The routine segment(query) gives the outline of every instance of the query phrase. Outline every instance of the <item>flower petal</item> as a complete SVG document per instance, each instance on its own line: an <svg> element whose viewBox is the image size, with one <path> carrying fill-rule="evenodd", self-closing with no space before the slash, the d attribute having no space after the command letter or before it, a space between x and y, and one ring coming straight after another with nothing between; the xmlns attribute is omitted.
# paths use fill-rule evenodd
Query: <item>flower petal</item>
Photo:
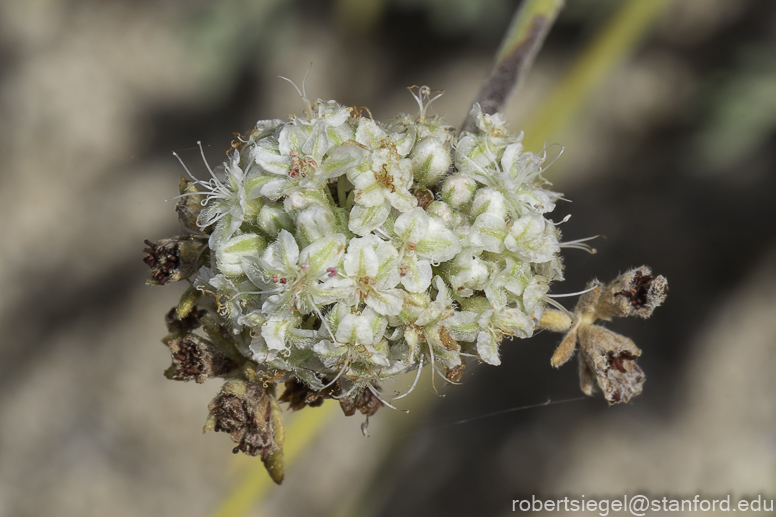
<svg viewBox="0 0 776 517"><path fill-rule="evenodd" d="M348 276L359 278L363 278L368 277L373 280L377 275L379 267L379 261L375 251L374 240L370 238L365 237L353 239L350 241L346 255L343 262L344 269Z"/></svg>
<svg viewBox="0 0 776 517"><path fill-rule="evenodd" d="M361 344L372 344L374 341L374 335L369 320L363 316L350 313L346 315L339 324L335 336L337 340L342 343Z"/></svg>
<svg viewBox="0 0 776 517"><path fill-rule="evenodd" d="M312 278L316 278L326 273L329 268L335 267L339 262L346 245L346 237L342 234L338 233L321 238L303 249L300 254L299 263L309 266L305 274Z"/></svg>
<svg viewBox="0 0 776 517"><path fill-rule="evenodd" d="M500 365L499 350L499 343L494 334L488 331L479 331L477 338L477 351L481 359L487 363L494 365Z"/></svg>
<svg viewBox="0 0 776 517"><path fill-rule="evenodd" d="M402 291L398 289L392 289L378 290L374 289L369 292L369 296L365 299L368 306L374 309L377 313L388 316L396 316L402 311L403 301Z"/></svg>
<svg viewBox="0 0 776 517"><path fill-rule="evenodd" d="M461 250L461 245L459 240L453 232L446 228L443 222L438 219L433 217L429 217L427 230L423 238L417 244L415 252L421 257L428 259L432 261L441 262L450 260L458 254Z"/></svg>
<svg viewBox="0 0 776 517"><path fill-rule="evenodd" d="M394 233L400 238L403 243L407 244L411 243L416 244L426 235L429 225L429 217L422 208L418 207L404 213L397 218L394 224Z"/></svg>
<svg viewBox="0 0 776 517"><path fill-rule="evenodd" d="M490 213L483 213L477 217L472 227L470 238L470 242L472 246L491 252L500 253L504 251L504 239L506 238L508 230L504 219Z"/></svg>
<svg viewBox="0 0 776 517"><path fill-rule="evenodd" d="M432 269L429 260L418 260L416 255L405 256L402 264L401 275L401 282L407 291L414 293L424 292L430 285L432 278Z"/></svg>
<svg viewBox="0 0 776 517"><path fill-rule="evenodd" d="M352 208L349 219L348 228L354 233L361 236L365 235L374 230L383 224L390 213L391 205L387 201L380 205L369 207L365 207L357 205Z"/></svg>

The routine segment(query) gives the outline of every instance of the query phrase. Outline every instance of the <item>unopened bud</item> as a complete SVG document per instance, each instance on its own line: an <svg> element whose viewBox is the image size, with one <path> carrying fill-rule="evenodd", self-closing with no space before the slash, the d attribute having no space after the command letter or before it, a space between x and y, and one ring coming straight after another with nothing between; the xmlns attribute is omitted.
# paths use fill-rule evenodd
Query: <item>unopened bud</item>
<svg viewBox="0 0 776 517"><path fill-rule="evenodd" d="M442 193L442 200L449 204L452 208L459 208L469 203L473 199L477 186L477 182L467 175L463 174L456 174L447 178L442 185L441 191Z"/></svg>
<svg viewBox="0 0 776 517"><path fill-rule="evenodd" d="M281 230L293 231L294 225L291 219L280 204L274 203L267 203L260 210L257 218L257 222L259 227L272 238L276 237Z"/></svg>
<svg viewBox="0 0 776 517"><path fill-rule="evenodd" d="M410 155L412 163L415 180L420 184L429 186L433 185L441 179L447 172L451 164L450 149L442 143L436 138L431 137L423 140L416 144Z"/></svg>

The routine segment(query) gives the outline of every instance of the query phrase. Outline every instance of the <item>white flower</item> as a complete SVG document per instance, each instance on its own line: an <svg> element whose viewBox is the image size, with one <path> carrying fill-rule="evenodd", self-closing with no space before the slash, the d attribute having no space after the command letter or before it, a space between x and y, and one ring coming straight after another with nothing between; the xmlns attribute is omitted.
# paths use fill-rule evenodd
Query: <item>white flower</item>
<svg viewBox="0 0 776 517"><path fill-rule="evenodd" d="M229 152L229 161L224 163L224 180L221 181L205 162L212 177L209 182L194 181L208 190L203 204L207 206L200 213L198 219L198 226L204 230L210 226L218 224L217 228L213 231L210 241L211 248L218 247L218 240L227 240L237 231L243 222L246 205L246 194L243 181L245 176L243 170L240 166L240 152L234 149Z"/></svg>
<svg viewBox="0 0 776 517"><path fill-rule="evenodd" d="M359 363L368 367L389 367L391 363L388 356L388 342L383 337L388 321L368 307L359 313L353 313L350 307L341 303L335 306L326 318L327 325L334 334L334 340L328 339L322 339L312 348L324 361L328 368L335 370L338 364L344 363L344 369L352 368L354 363Z"/></svg>
<svg viewBox="0 0 776 517"><path fill-rule="evenodd" d="M330 303L336 301L341 301L350 306L355 306L362 300L379 314L393 316L399 314L402 308L403 300L402 292L395 288L400 279L398 253L391 243L382 240L373 234L365 237L352 239L343 260L343 270L338 272L339 276L329 279L322 285L317 298L321 303Z"/></svg>
<svg viewBox="0 0 776 517"><path fill-rule="evenodd" d="M398 217L393 225L393 231L397 239L401 244L401 283L409 292L416 293L424 291L429 287L432 277L431 263L448 261L461 251L461 245L457 237L438 219L430 216L421 208L414 208Z"/></svg>
<svg viewBox="0 0 776 517"><path fill-rule="evenodd" d="M379 205L387 201L395 208L401 211L406 211L417 205L417 201L409 191L413 181L411 160L399 158L397 154L392 153L390 148L380 148L372 152L371 159L371 170L363 173L353 172L351 180L355 187L355 203L367 207Z"/></svg>
<svg viewBox="0 0 776 517"><path fill-rule="evenodd" d="M429 346L429 355L433 355L434 360L439 359L448 368L452 368L461 364L460 353L460 347L455 337L472 340L474 336L466 328L476 321L477 315L473 313L456 311L453 306L453 300L442 278L438 276L434 278L434 285L437 290L436 300L427 304L412 321L408 322L403 332L403 336L409 347L411 357L415 357L423 342Z"/></svg>
<svg viewBox="0 0 776 517"><path fill-rule="evenodd" d="M346 237L341 234L334 234L320 239L300 251L296 241L292 235L285 230L281 230L276 241L268 246L262 257L244 262L243 267L246 274L255 285L263 289L262 294L266 295L262 310L273 318L284 319L296 311L307 314L316 310L315 298L322 294L322 280L327 277L330 269L336 267L345 248Z"/></svg>
<svg viewBox="0 0 776 517"><path fill-rule="evenodd" d="M480 356L485 362L495 365L500 364L499 351L499 345L505 336L516 336L524 339L532 335L534 327L534 321L519 309L501 306L484 312L480 316L478 322L482 329L477 336L477 350Z"/></svg>
<svg viewBox="0 0 776 517"><path fill-rule="evenodd" d="M529 214L514 221L509 228L508 234L504 240L504 244L507 249L514 252L526 261L540 263L549 261L558 253L560 248L556 234L553 230L546 228L550 224L539 214Z"/></svg>

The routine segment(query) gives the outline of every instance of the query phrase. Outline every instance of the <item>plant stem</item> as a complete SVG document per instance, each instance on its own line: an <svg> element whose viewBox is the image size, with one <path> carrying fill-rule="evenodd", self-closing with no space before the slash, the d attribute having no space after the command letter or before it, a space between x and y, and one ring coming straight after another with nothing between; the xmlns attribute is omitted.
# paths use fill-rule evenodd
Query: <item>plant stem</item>
<svg viewBox="0 0 776 517"><path fill-rule="evenodd" d="M501 111L507 99L527 73L535 57L542 45L565 0L525 0L513 18L498 52L492 72L481 88L474 101L481 105L483 113L491 114ZM468 115L461 130L469 131L474 129L476 122Z"/></svg>

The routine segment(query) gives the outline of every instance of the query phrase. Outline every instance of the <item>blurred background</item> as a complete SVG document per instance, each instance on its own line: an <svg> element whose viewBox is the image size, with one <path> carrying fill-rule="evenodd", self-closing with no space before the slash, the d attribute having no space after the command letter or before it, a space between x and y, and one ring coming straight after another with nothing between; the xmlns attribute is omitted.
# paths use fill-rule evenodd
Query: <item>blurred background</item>
<svg viewBox="0 0 776 517"><path fill-rule="evenodd" d="M546 333L502 346L502 366L468 365L462 386L446 386L437 397L426 372L414 394L401 401L408 414L382 409L369 423L370 438L362 438L359 417L344 418L335 405L286 415L298 438L282 487L270 487L257 459L233 456L228 436L199 432L219 382L197 385L167 381L161 374L169 363L163 319L184 286L146 287L141 241L172 236L179 232L172 202L181 168L170 152L177 151L197 175L206 174L195 143L201 139L211 163L221 161L234 133L250 131L257 119L282 118L303 108L297 93L278 74L300 82L312 61L307 94L369 109L378 121L418 109L405 87L417 84L447 91L433 109L460 127L518 2L510 0L221 0L8 0L0 3L0 211L4 220L0 262L0 516L270 515L287 516L435 516L510 515L513 500L532 496L601 498L644 493L656 496L776 497L776 72L776 3L769 0L569 0L521 90L511 100L506 115L513 130L525 129L531 142L561 142L566 151L546 175L572 203L560 203L555 219L574 214L562 228L567 240L602 234L596 255L566 250L567 279L554 292L577 292L594 276L606 282L630 267L647 264L670 280L670 297L649 321L616 321L608 326L632 338L644 350L640 363L648 377L644 393L627 405L608 407L602 397L478 417L482 415L580 396L575 362L553 371L548 361L561 336Z"/></svg>

